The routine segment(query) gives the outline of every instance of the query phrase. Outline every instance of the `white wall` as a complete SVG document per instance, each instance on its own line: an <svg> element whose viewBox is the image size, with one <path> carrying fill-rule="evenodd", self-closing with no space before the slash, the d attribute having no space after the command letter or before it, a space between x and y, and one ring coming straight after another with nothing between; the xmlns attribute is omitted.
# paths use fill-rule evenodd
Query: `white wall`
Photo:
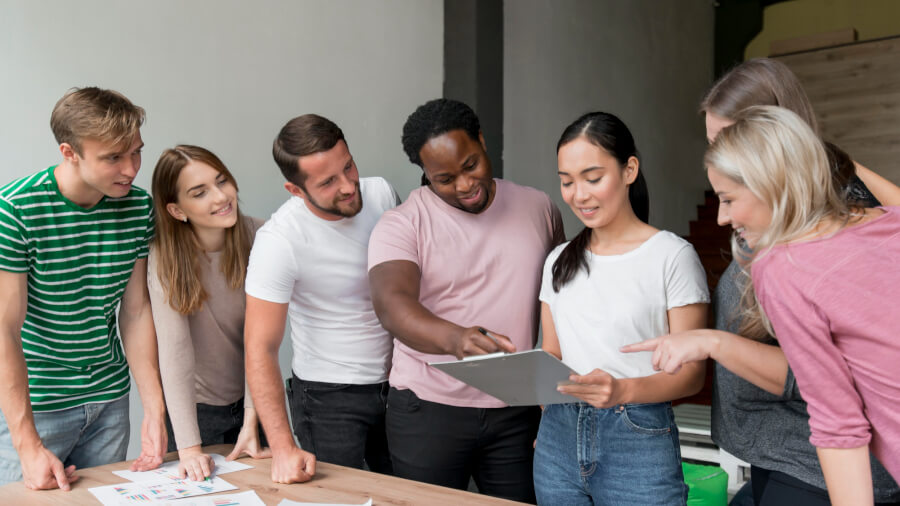
<svg viewBox="0 0 900 506"><path fill-rule="evenodd" d="M696 218L696 205L701 203L706 182L701 160L706 143L702 118L697 115L698 103L712 78L713 36L713 8L711 0L685 0L661 2L657 0L555 0L518 0L505 2L504 77L504 169L506 178L542 189L553 197L562 210L569 237L583 227L560 198L556 164L555 145L564 128L583 113L598 110L615 113L628 125L636 140L651 196L651 224L686 235L689 221Z"/></svg>
<svg viewBox="0 0 900 506"><path fill-rule="evenodd" d="M161 150L179 143L193 143L209 148L221 157L239 182L245 212L266 218L287 196L282 187L283 179L271 157L271 144L280 127L291 117L314 111L341 125L362 176L379 175L389 178L403 198L418 184L420 173L403 155L400 142L402 124L417 105L442 94L443 5L441 0L327 1L156 0L143 2L105 0L43 0L36 2L0 0L0 182L6 182L59 162L59 155L48 124L52 107L69 87L93 85L116 89L147 110L148 118L142 132L145 143L144 164L136 184L149 189L150 174ZM138 453L141 412L133 391L131 459ZM282 366L289 371L289 349L282 347Z"/></svg>

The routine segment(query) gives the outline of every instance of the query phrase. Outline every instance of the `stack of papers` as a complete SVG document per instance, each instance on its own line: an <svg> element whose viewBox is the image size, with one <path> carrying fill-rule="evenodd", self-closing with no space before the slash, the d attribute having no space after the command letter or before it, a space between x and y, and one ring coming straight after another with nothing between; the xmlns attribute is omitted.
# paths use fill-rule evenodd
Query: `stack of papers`
<svg viewBox="0 0 900 506"><path fill-rule="evenodd" d="M160 477L164 477L173 480L181 480L178 476L178 470L179 460L166 462L156 469L142 472L134 472L125 470L113 471L113 473L121 477L134 482L151 480ZM214 468L211 477L252 468L252 466L234 461L226 461L222 455L214 454L210 454L214 462Z"/></svg>
<svg viewBox="0 0 900 506"><path fill-rule="evenodd" d="M226 494L196 499L184 499L176 501L160 503L163 506L265 506L265 504L254 491L241 492L243 493Z"/></svg>
<svg viewBox="0 0 900 506"><path fill-rule="evenodd" d="M88 489L92 494L105 505L110 506L114 505L133 504L140 502L156 502L167 501L237 489L237 487L220 478L211 478L205 481L196 482L188 480L172 479L168 477L160 477L156 479L97 487Z"/></svg>
<svg viewBox="0 0 900 506"><path fill-rule="evenodd" d="M354 505L343 503L316 503L300 502L292 501L287 499L283 499L277 506L372 506L373 503L371 497L367 502L358 505Z"/></svg>
<svg viewBox="0 0 900 506"><path fill-rule="evenodd" d="M215 467L211 477L203 481L194 481L178 477L178 461L168 462L153 470L143 472L113 471L117 475L132 482L91 488L88 490L106 506L131 505L141 502L151 502L168 504L168 501L178 500L176 505L183 506L256 506L264 504L254 492L242 493L190 501L179 500L183 499L237 489L237 487L218 477L218 475L252 468L252 466L236 462L228 462L221 455L211 454Z"/></svg>

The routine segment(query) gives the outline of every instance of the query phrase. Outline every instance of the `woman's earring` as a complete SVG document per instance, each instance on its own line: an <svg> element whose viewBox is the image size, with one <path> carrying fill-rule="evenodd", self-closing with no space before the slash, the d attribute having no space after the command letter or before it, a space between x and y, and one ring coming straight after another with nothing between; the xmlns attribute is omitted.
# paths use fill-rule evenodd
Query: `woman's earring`
<svg viewBox="0 0 900 506"><path fill-rule="evenodd" d="M183 221L185 223L189 222L188 221L188 219L185 215L185 217L183 217L181 221Z"/></svg>

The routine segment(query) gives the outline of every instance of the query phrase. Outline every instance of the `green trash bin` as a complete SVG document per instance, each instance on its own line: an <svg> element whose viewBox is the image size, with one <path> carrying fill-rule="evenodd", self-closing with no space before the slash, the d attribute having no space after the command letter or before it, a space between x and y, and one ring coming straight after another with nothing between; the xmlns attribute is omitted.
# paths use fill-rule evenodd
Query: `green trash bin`
<svg viewBox="0 0 900 506"><path fill-rule="evenodd" d="M724 470L717 466L710 466L687 463L682 462L682 467L685 481L689 488L687 506L727 506L728 498L727 492L728 476Z"/></svg>

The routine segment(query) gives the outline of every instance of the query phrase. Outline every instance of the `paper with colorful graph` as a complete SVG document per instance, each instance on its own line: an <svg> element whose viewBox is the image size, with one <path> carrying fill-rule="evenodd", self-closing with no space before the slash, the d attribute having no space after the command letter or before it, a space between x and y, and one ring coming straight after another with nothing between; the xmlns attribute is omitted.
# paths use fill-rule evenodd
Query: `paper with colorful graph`
<svg viewBox="0 0 900 506"><path fill-rule="evenodd" d="M152 506L265 506L265 504L253 490L239 493L218 495L192 499L183 499L170 502L157 503Z"/></svg>
<svg viewBox="0 0 900 506"><path fill-rule="evenodd" d="M156 469L142 472L136 472L124 470L113 471L113 474L134 482L150 480L160 477L164 477L174 481L181 480L178 475L178 470L179 460L167 462ZM210 454L213 460L214 466L212 476L216 476L228 473L252 468L252 466L234 461L227 461L222 455L216 454Z"/></svg>
<svg viewBox="0 0 900 506"><path fill-rule="evenodd" d="M237 487L218 477L214 477L204 481L195 482L188 480L173 479L167 476L161 476L155 479L137 482L130 482L112 485L90 488L90 492L105 505L109 506L122 505L131 505L142 503L167 501L192 497L237 489Z"/></svg>

